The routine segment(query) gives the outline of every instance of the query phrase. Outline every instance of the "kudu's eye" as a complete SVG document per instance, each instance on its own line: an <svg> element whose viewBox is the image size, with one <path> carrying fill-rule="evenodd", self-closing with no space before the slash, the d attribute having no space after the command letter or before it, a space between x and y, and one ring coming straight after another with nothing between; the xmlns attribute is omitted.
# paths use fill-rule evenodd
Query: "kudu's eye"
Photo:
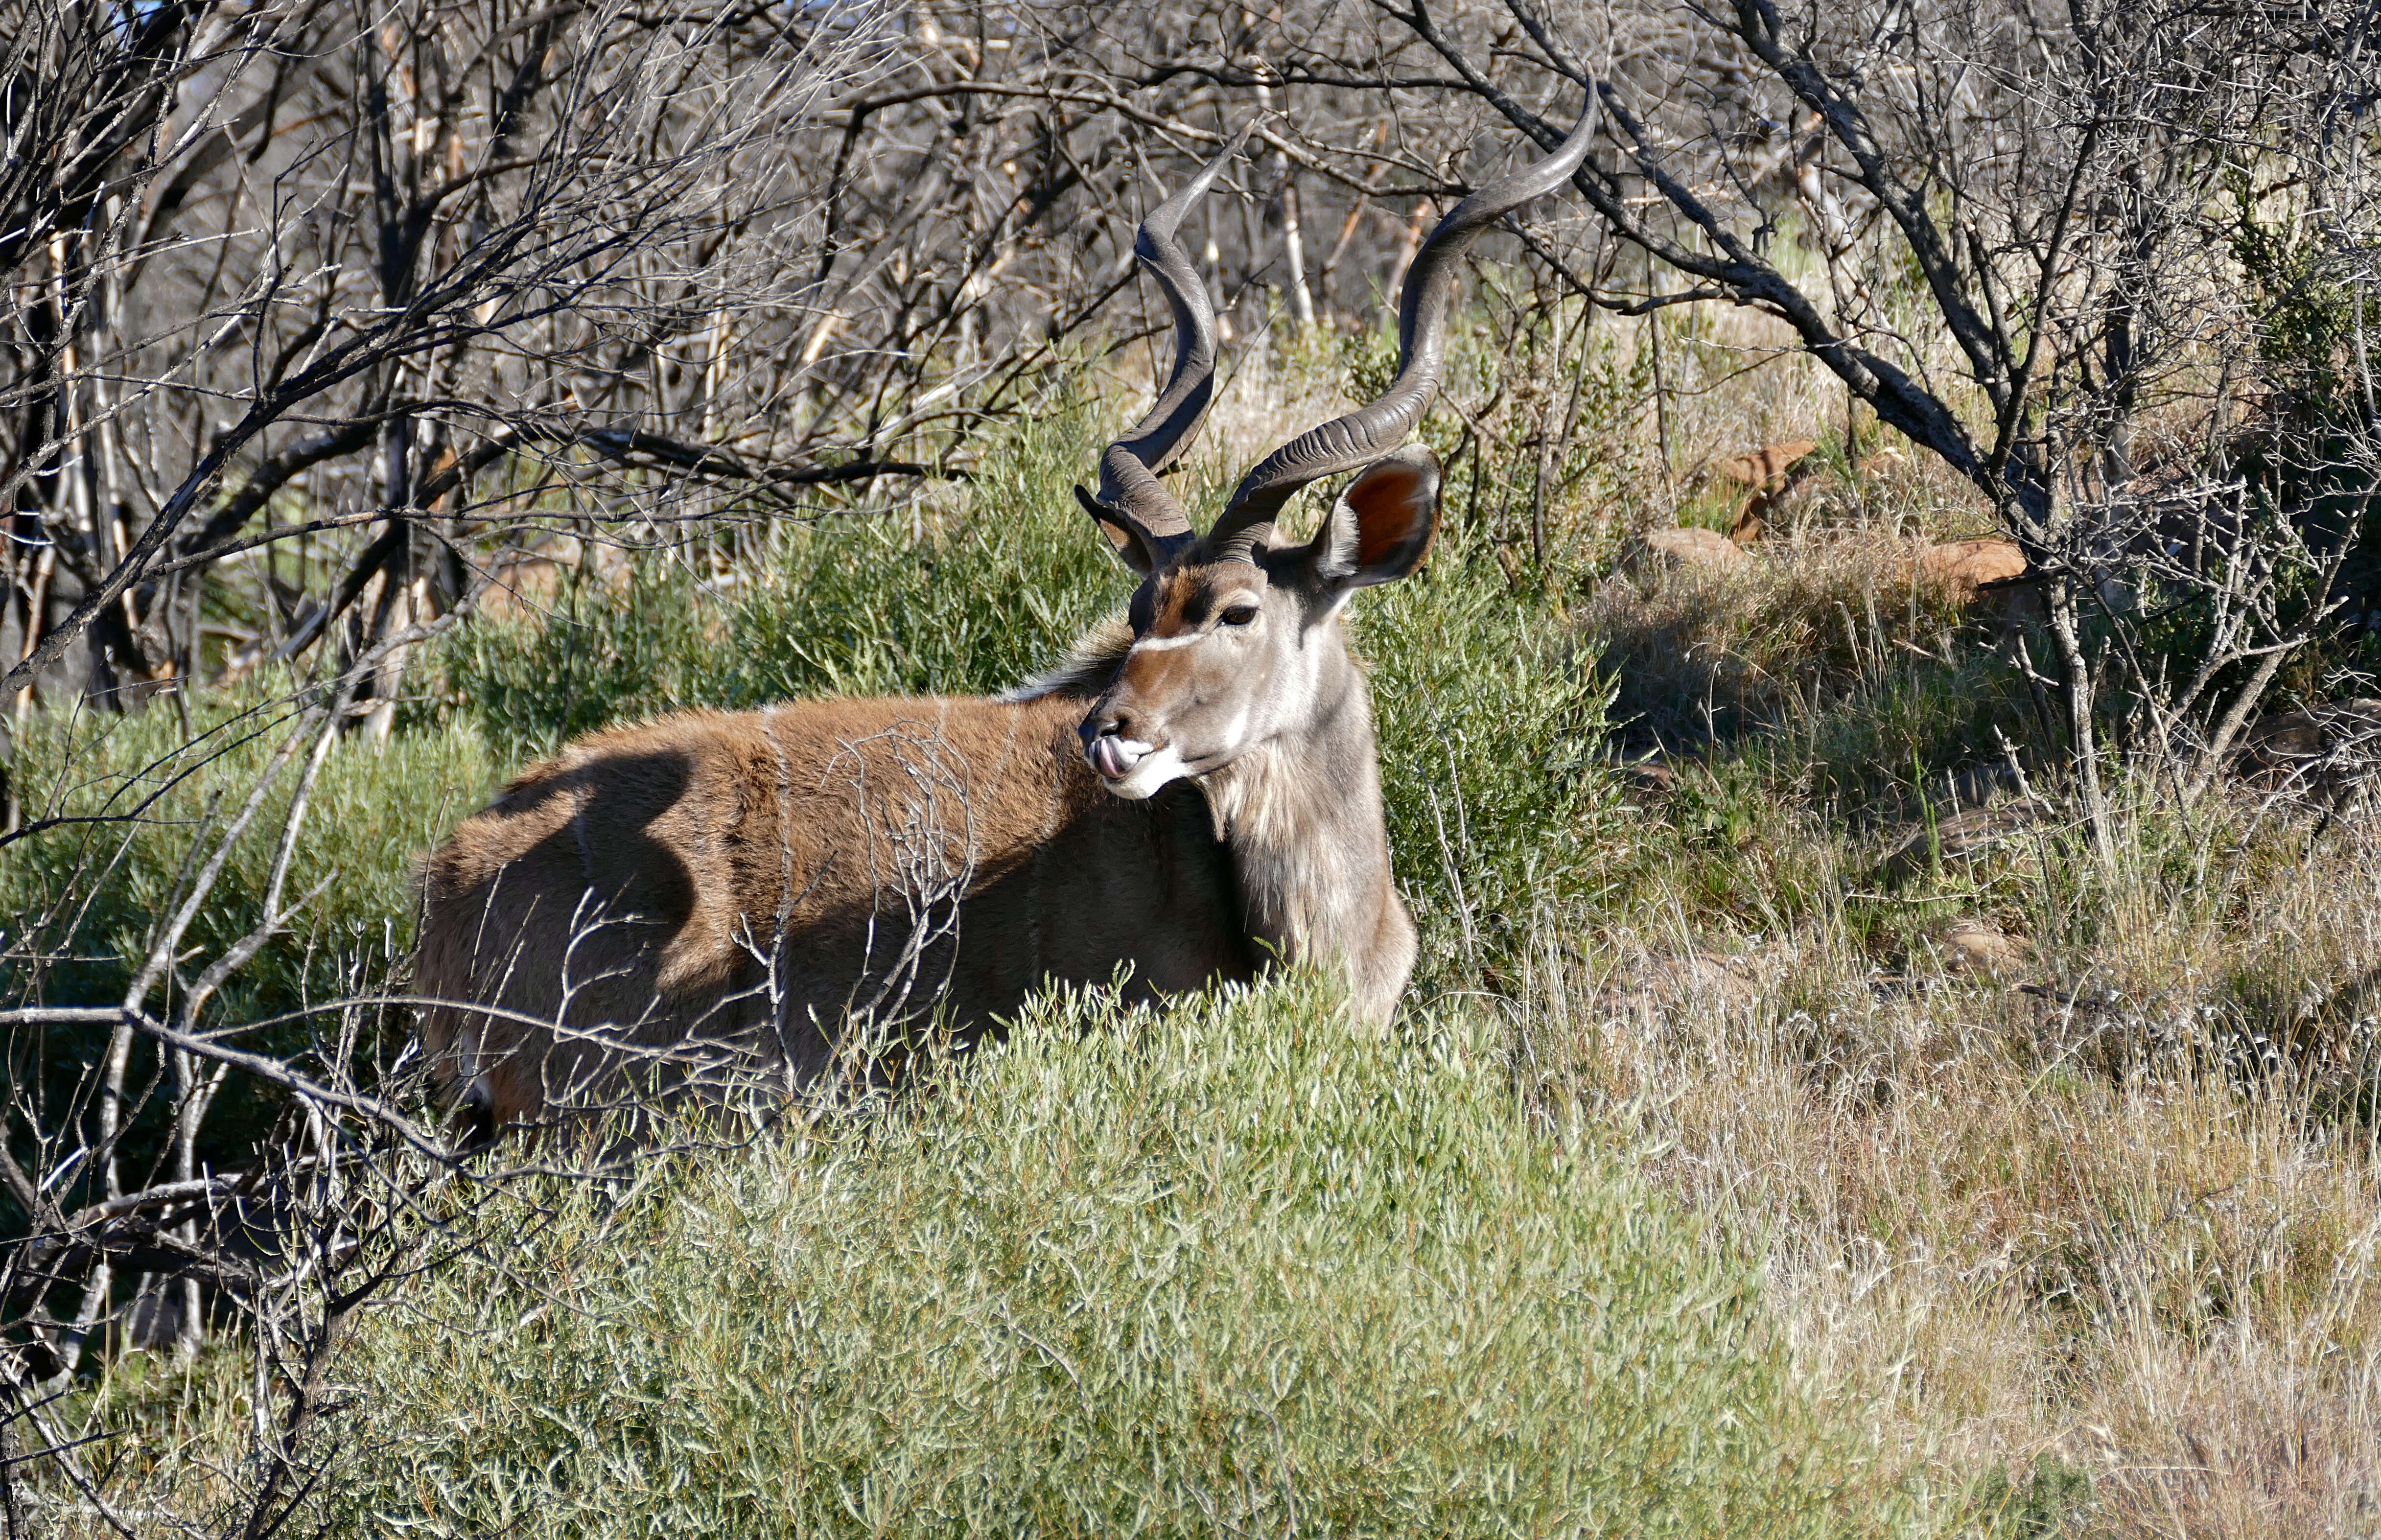
<svg viewBox="0 0 2381 1540"><path fill-rule="evenodd" d="M1233 627L1244 627L1253 622L1259 613L1257 605L1243 604L1231 606L1223 611L1219 618L1222 625Z"/></svg>

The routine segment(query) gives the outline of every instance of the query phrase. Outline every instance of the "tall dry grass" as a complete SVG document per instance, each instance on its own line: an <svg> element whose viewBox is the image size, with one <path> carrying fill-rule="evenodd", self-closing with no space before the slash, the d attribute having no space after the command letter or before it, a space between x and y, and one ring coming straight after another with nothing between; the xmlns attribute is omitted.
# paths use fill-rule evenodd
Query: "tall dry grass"
<svg viewBox="0 0 2381 1540"><path fill-rule="evenodd" d="M2381 1469L2381 1165L2369 1118L2371 1002L2336 985L2380 959L2381 850L2363 840L2212 903L2183 901L2145 883L2109 896L2092 938L2041 937L2029 981L1959 978L1911 959L1890 971L1850 915L1822 911L1775 934L1736 938L1737 967L1693 973L1676 964L1720 940L1686 898L1537 972L1542 996L1525 1017L1545 1094L1584 1096L1635 1135L1667 1149L1657 1167L1670 1190L1757 1237L1801 1365L1815 1378L1891 1387L1875 1411L1886 1434L1939 1440L1952 1459L2030 1470L2047 1455L2089 1478L2078 1534L2272 1535L2368 1533Z"/></svg>
<svg viewBox="0 0 2381 1540"><path fill-rule="evenodd" d="M1882 1436L1935 1445L1955 1464L2005 1471L2034 1533L2221 1537L2381 1534L2381 1147L2374 1124L2381 934L2381 840L2369 802L2333 815L2239 786L2185 813L2145 773L2129 785L2116 865L2103 869L2070 825L2006 623L1912 581L1909 543L1981 533L1976 510L1924 467L1895 460L1830 468L1789 532L1739 569L1598 574L1578 615L1588 652L1618 675L1616 714L1636 752L1665 746L1675 780L1631 790L1645 821L1606 849L1606 905L1538 947L1515 1028L1536 1094L1584 1098L1654 1148L1665 1184L1758 1241L1799 1363L1816 1381L1886 1387L1871 1410ZM1923 837L1979 803L2002 815L2005 838L1941 854ZM1998 972L1965 967L1946 935L1958 923L2010 938Z"/></svg>

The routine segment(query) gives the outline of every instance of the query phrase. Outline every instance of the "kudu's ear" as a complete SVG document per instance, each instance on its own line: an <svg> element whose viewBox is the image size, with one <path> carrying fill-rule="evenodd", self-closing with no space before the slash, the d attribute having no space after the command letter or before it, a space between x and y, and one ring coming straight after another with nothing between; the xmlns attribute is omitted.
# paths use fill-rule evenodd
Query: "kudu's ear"
<svg viewBox="0 0 2381 1540"><path fill-rule="evenodd" d="M1439 463L1432 450L1419 445L1404 447L1371 464L1347 487L1308 548L1307 562L1316 580L1347 590L1404 578L1420 565L1432 544L1440 507L1442 478Z"/></svg>
<svg viewBox="0 0 2381 1540"><path fill-rule="evenodd" d="M1146 577L1157 566L1157 558L1143 532L1135 525L1098 501L1096 497L1080 483L1073 489L1080 503L1112 545L1120 558L1139 576Z"/></svg>

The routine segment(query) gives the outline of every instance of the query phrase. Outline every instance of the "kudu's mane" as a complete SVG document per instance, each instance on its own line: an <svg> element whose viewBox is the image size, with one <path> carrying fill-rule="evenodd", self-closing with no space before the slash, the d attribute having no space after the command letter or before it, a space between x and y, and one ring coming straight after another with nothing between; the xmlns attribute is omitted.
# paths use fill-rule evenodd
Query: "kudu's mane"
<svg viewBox="0 0 2381 1540"><path fill-rule="evenodd" d="M1105 691L1133 643L1133 633L1125 611L1119 608L1105 616L1072 644L1060 661L1033 674L994 698L1000 703L1013 704L1055 698L1094 700Z"/></svg>

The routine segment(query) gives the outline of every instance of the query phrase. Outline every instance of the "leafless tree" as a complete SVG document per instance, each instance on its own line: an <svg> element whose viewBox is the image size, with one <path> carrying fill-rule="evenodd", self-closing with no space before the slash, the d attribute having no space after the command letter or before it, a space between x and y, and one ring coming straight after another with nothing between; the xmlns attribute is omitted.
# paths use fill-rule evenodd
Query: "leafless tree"
<svg viewBox="0 0 2381 1540"><path fill-rule="evenodd" d="M1541 249L1596 304L1626 314L1714 301L1752 307L1781 321L1857 401L1976 485L2026 551L2048 601L2048 637L2080 798L2105 854L2108 834L2099 713L2122 684L2146 698L2155 754L2183 753L2202 788L2282 663L2334 626L2350 596L2338 586L2362 517L2314 504L2372 487L2368 422L2278 441L2266 322L2238 264L2242 223L2320 214L2329 250L2360 275L2368 242L2361 109L2373 96L2361 11L1979 1L1632 8L1564 18L1520 0L1499 6L1380 2L1381 32L1369 48L1276 26L1276 79L1398 95L1430 89L1474 97L1548 145L1564 126L1540 105L1554 78L1590 86L1605 107L1607 146L1576 178L1603 229L1646 260L1593 272ZM2183 681L2155 672L2137 646L2146 617L2204 616L2207 641ZM2289 475L2243 476L2238 442L2243 415L2260 413L2268 470L2288 461ZM2352 312L2357 373L2363 361L2361 299Z"/></svg>
<svg viewBox="0 0 2381 1540"><path fill-rule="evenodd" d="M14 1230L1 1261L0 1484L9 1534L27 1533L25 1461L56 1475L86 1511L116 1524L105 1483L54 1417L55 1399L96 1335L195 1339L204 1301L241 1320L257 1352L260 1475L237 1528L268 1534L302 1493L324 1359L351 1309L423 1255L426 1190L464 1179L442 1138L409 1118L400 1067L381 1066L385 977L356 975L347 1002L308 1013L294 1054L256 1045L274 1022L220 1019L221 994L316 896L285 891L316 776L348 722L386 724L406 655L460 617L501 554L569 517L630 515L651 527L786 501L836 473L755 460L739 443L767 382L731 375L724 329L751 318L788 329L788 245L816 221L778 131L885 67L882 15L853 6L797 31L751 13L644 15L624 6L197 4L34 6L0 24L0 117L9 137L0 263L10 278L0 398L7 698L13 713L114 704L276 658L296 667L292 693L214 729L185 727L182 770L251 740L272 745L253 782L198 822L184 865L111 1003L58 1002L48 916L8 915L0 1016L11 1058L0 1182ZM210 956L189 946L238 845L271 824L275 855L253 928ZM284 1116L254 1149L202 1147L202 1131L226 1095L279 1100ZM145 815L129 803L98 816L9 822L0 840L71 837ZM123 849L98 841L59 902L85 905ZM59 1073L52 1054L97 1050Z"/></svg>

